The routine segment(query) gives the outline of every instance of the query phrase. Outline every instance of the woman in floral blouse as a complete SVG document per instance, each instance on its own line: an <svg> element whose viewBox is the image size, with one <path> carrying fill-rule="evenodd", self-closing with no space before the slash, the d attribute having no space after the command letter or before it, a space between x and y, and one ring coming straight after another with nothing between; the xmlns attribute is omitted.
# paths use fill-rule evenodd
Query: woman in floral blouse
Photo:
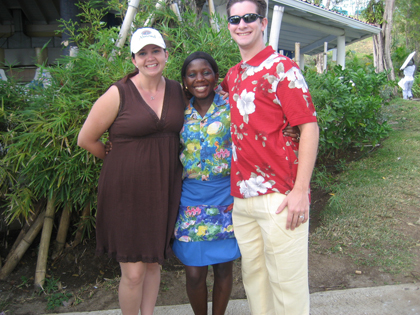
<svg viewBox="0 0 420 315"><path fill-rule="evenodd" d="M224 314L228 303L232 287L232 271L233 261L241 255L233 232L232 217L233 198L230 194L230 169L231 159L230 110L229 103L214 91L219 76L217 64L211 56L203 52L195 52L185 59L181 72L184 91L192 96L184 114L184 126L181 132L181 161L184 167L182 192L179 213L175 228L175 241L172 249L185 266L186 272L187 293L195 314L207 314L207 292L206 279L209 264L213 266L214 276L213 299L213 314Z"/></svg>

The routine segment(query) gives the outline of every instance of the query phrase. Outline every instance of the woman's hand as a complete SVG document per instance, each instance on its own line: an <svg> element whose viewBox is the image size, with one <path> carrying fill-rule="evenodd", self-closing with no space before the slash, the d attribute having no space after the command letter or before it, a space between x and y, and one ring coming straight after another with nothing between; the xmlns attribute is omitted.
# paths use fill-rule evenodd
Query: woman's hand
<svg viewBox="0 0 420 315"><path fill-rule="evenodd" d="M300 131L298 127L296 126L293 127L289 125L283 130L283 134L292 138L292 141L299 143L300 139Z"/></svg>
<svg viewBox="0 0 420 315"><path fill-rule="evenodd" d="M108 141L106 141L105 146L105 154L108 155L108 154L112 149L112 141L111 143L108 139Z"/></svg>

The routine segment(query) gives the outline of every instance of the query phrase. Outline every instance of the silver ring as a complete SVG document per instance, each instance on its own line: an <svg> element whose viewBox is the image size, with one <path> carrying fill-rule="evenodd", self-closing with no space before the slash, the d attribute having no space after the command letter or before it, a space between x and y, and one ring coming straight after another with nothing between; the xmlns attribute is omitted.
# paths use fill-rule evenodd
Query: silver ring
<svg viewBox="0 0 420 315"><path fill-rule="evenodd" d="M299 215L299 219L302 219L303 221L304 217L302 214L300 217Z"/></svg>

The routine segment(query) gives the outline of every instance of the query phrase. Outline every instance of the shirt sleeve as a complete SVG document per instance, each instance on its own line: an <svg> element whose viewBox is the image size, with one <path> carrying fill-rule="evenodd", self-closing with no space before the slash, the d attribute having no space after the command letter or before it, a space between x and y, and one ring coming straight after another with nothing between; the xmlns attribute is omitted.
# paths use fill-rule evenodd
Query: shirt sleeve
<svg viewBox="0 0 420 315"><path fill-rule="evenodd" d="M229 92L228 89L228 81L227 83L228 79L227 80L228 76L225 76L225 77L219 86L220 86L223 91L228 92Z"/></svg>
<svg viewBox="0 0 420 315"><path fill-rule="evenodd" d="M294 126L317 121L315 108L305 80L299 68L296 63L289 59L284 62L284 72L279 74L279 83L276 90L276 95L279 100L286 117L290 124L290 125Z"/></svg>

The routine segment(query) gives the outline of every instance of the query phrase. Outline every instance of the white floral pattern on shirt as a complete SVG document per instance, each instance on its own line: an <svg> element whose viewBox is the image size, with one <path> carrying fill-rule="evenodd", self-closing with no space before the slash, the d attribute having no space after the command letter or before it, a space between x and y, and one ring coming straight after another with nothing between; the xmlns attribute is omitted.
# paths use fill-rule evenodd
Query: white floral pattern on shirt
<svg viewBox="0 0 420 315"><path fill-rule="evenodd" d="M237 106L240 113L244 118L244 122L247 123L249 122L249 118L248 115L254 113L256 107L254 102L255 98L255 93L253 92L249 92L248 93L246 89L244 90L243 90L239 98L237 98Z"/></svg>
<svg viewBox="0 0 420 315"><path fill-rule="evenodd" d="M269 182L265 182L265 181L264 177L260 176L255 176L255 174L251 174L251 178L247 180L241 181L238 183L240 187L240 191L244 198L254 197L259 195L259 193L264 194L266 193L269 188L272 188L272 184Z"/></svg>

